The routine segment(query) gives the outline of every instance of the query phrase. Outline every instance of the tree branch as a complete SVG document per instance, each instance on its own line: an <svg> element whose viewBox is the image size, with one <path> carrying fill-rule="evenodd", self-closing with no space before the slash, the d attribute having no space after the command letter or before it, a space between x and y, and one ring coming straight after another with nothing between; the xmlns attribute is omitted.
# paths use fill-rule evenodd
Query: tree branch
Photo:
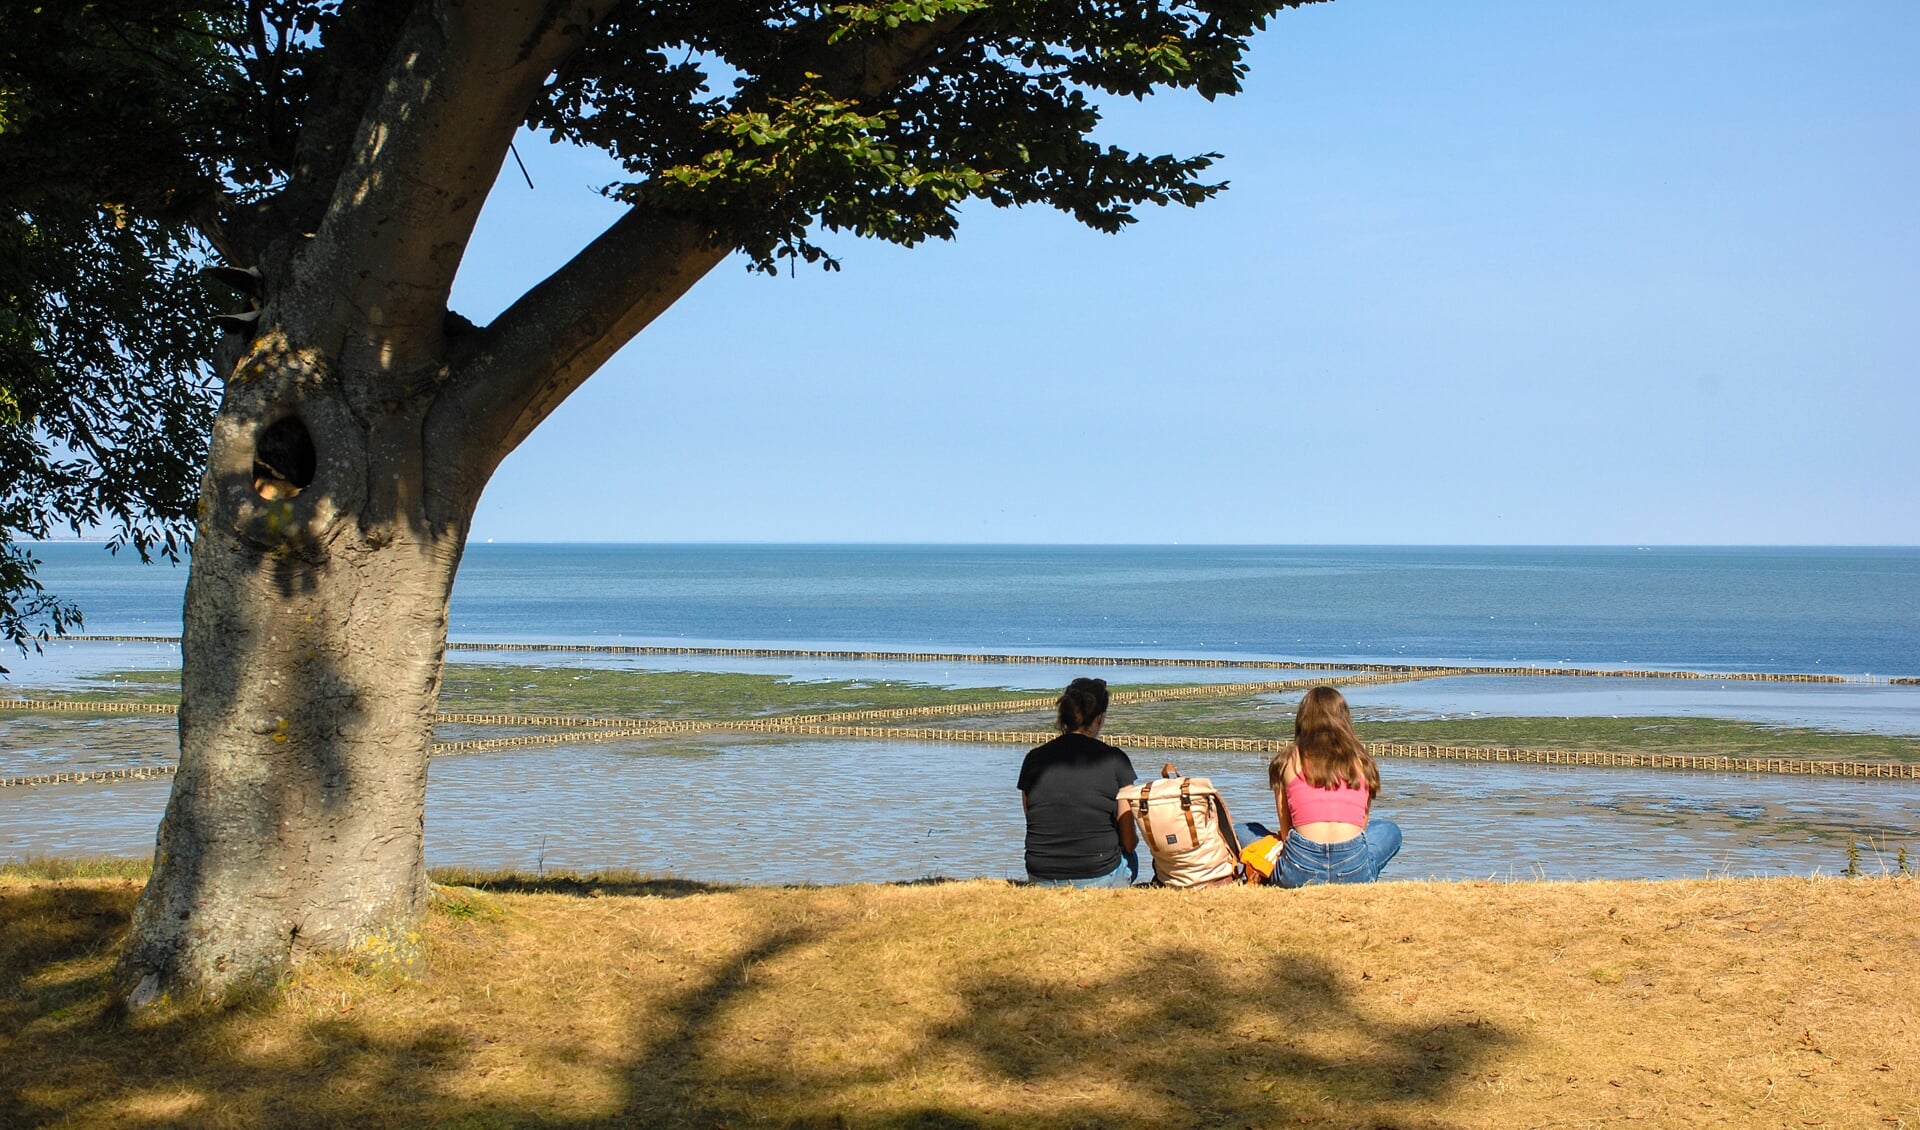
<svg viewBox="0 0 1920 1130"><path fill-rule="evenodd" d="M865 97L877 97L904 79L922 71L933 62L944 48L966 37L968 28L979 21L979 17L967 14L950 14L933 20L903 25L890 35L863 38L850 45L847 50L821 62L823 77L840 78Z"/></svg>
<svg viewBox="0 0 1920 1130"><path fill-rule="evenodd" d="M572 392L724 258L731 248L711 244L698 220L634 207L554 274L530 290L482 332L462 355L450 386L428 419L429 482L451 475L476 497L495 467Z"/></svg>
<svg viewBox="0 0 1920 1130"><path fill-rule="evenodd" d="M451 482L468 476L461 489L476 497L495 467L583 382L729 253L732 247L711 238L700 220L636 206L556 273L534 287L479 334L429 419L428 457ZM822 41L781 62L796 78L810 71L838 87L874 98L931 64L943 47L965 36L971 17L948 16L830 47Z"/></svg>
<svg viewBox="0 0 1920 1130"><path fill-rule="evenodd" d="M311 232L319 227L374 95L385 79L386 63L408 21L409 7L386 0L345 0L317 51L302 64L313 72L298 106L299 126L285 187L261 204L250 223L259 230ZM256 78L255 85L264 91L266 85Z"/></svg>
<svg viewBox="0 0 1920 1130"><path fill-rule="evenodd" d="M235 240L227 217L232 212L232 200L223 192L216 192L209 198L198 203L186 217L186 222L201 236L220 258L230 263L236 262L243 246Z"/></svg>
<svg viewBox="0 0 1920 1130"><path fill-rule="evenodd" d="M418 3L399 36L333 188L324 216L303 251L282 309L283 323L294 336L323 347L345 371L361 373L414 372L439 353L447 295L484 200L530 99L546 76L576 47L613 0L469 0L463 3Z"/></svg>

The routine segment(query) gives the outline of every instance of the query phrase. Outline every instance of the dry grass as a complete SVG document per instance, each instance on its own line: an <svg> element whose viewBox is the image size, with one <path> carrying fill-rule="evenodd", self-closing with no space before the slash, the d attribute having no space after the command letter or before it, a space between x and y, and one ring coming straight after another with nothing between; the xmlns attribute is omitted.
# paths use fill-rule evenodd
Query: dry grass
<svg viewBox="0 0 1920 1130"><path fill-rule="evenodd" d="M172 1010L119 1022L106 1006L105 977L139 881L0 877L0 1125L125 1126L924 1126L1482 1127L1668 1125L1900 1127L1920 1125L1920 889L1912 879L1460 884L1408 883L1312 891L1114 892L1025 889L987 881L909 886L731 890L629 877L488 880L489 891L447 887L425 926L427 964L410 975L313 960L274 996L219 1013Z"/></svg>

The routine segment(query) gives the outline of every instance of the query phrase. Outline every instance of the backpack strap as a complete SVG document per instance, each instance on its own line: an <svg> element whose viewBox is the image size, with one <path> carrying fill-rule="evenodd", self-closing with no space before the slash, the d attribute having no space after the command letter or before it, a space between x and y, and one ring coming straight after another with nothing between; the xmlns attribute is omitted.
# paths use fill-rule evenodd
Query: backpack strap
<svg viewBox="0 0 1920 1130"><path fill-rule="evenodd" d="M1197 846L1198 840L1196 823L1192 811L1191 778L1181 778L1180 798L1182 811L1185 818L1189 834L1189 843Z"/></svg>
<svg viewBox="0 0 1920 1130"><path fill-rule="evenodd" d="M1223 796L1216 793L1212 799L1217 809L1221 831L1234 857L1237 861L1241 853L1241 846L1238 842L1234 825Z"/></svg>
<svg viewBox="0 0 1920 1130"><path fill-rule="evenodd" d="M1139 786L1137 799L1133 800L1133 811L1139 830L1139 837L1142 842L1150 846L1152 842L1148 811L1148 803L1150 783L1144 783Z"/></svg>

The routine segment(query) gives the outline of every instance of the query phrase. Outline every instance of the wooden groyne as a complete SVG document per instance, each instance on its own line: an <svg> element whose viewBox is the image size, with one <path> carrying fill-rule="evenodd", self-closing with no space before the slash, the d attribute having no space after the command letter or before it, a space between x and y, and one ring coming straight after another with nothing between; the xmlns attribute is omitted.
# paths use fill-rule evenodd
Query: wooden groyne
<svg viewBox="0 0 1920 1130"><path fill-rule="evenodd" d="M960 742L1037 747L1056 736L1052 731L992 730L862 725L847 721L811 721L804 716L754 719L625 721L603 718L601 728L434 743L432 754L436 757L679 735L726 733L923 742ZM1920 763L1689 754L1468 747L1427 744L1367 742L1374 757L1425 760L1892 780L1920 780ZM1113 744L1135 750L1249 753L1271 757L1287 749L1287 739L1111 733L1104 737ZM174 765L0 778L0 789L149 779L173 775Z"/></svg>
<svg viewBox="0 0 1920 1130"><path fill-rule="evenodd" d="M1920 780L1920 763L1711 755L1459 747L1394 743L1367 743L1375 757L1645 769L1906 780Z"/></svg>
<svg viewBox="0 0 1920 1130"><path fill-rule="evenodd" d="M440 757L700 733L768 734L906 741L945 741L1038 746L1056 736L1050 731L986 730L872 724L1052 710L1058 699L1052 694L994 700L744 718L704 719L627 718L499 712L441 712L435 724L494 726L551 732L434 742L431 755ZM1366 743L1376 757L1456 761L1910 780L1920 779L1920 763L1710 755L1466 747L1400 743ZM1353 686L1406 682L1469 674L1579 674L1561 669L1354 665L1358 673L1317 678L1205 684L1113 692L1111 702L1122 705L1288 693L1326 684ZM1107 740L1133 749L1248 753L1272 756L1287 747L1284 739L1110 733ZM1084 663L1097 664L1107 660L1057 657L1004 657L922 653L841 653L729 649L626 649L629 653L676 654ZM177 714L175 704L81 699L0 699L0 711L152 716ZM118 782L172 776L174 765L0 778L0 788ZM1857 682L1840 676L1710 676L1684 672L1589 672L1595 674L1682 678L1746 678L1772 681ZM1116 660L1120 665L1309 668L1314 665L1271 662L1142 660ZM463 645L514 650L610 650L582 645ZM139 642L172 642L171 637L82 637ZM1920 678L1884 680L1899 685L1920 685Z"/></svg>
<svg viewBox="0 0 1920 1130"><path fill-rule="evenodd" d="M1707 672L1667 669L1542 667L1519 665L1390 664L1365 662L1115 656L1036 655L1013 653L915 652L746 648L673 647L669 646L451 642L448 650L523 652L593 653L623 655L758 658L925 663L950 663L1155 668L1313 670L1400 674L1428 677L1467 675L1614 678L1840 684L1855 683L1884 684L1893 680L1869 675L1853 676L1821 673ZM1904 679L1902 683L1920 683L1920 679Z"/></svg>
<svg viewBox="0 0 1920 1130"><path fill-rule="evenodd" d="M0 789L67 784L87 784L163 778L175 775L178 766L169 764L119 769L60 773L0 778Z"/></svg>
<svg viewBox="0 0 1920 1130"><path fill-rule="evenodd" d="M1427 760L1895 780L1920 780L1920 763L1719 755L1473 747L1412 743L1366 742L1374 757ZM1058 736L1052 731L991 730L859 725L847 721L826 722L789 717L664 723L654 733L744 733L902 741L937 741L1037 746ZM1271 757L1287 749L1288 739L1114 733L1103 734L1103 739L1126 749L1248 753ZM645 736L634 728L598 730L584 735L567 734L485 740L472 743L440 743L434 753L459 753L521 748L523 744L562 744L573 741L610 741Z"/></svg>
<svg viewBox="0 0 1920 1130"><path fill-rule="evenodd" d="M140 703L106 700L24 699L0 699L0 712L102 714L171 715L177 713L177 705L169 703Z"/></svg>
<svg viewBox="0 0 1920 1130"><path fill-rule="evenodd" d="M1920 780L1920 763L1827 760L1769 757L1467 747L1423 744L1364 742L1375 757L1470 762L1480 762L1883 779ZM799 735L890 740L953 741L1035 746L1058 736L1050 731L962 730L931 727L912 728L783 723L779 720L715 723L713 730L790 733ZM1128 749L1254 753L1270 757L1287 749L1289 740L1112 733L1102 739Z"/></svg>
<svg viewBox="0 0 1920 1130"><path fill-rule="evenodd" d="M1764 672L1701 672L1684 670L1497 665L1384 664L1360 662L1122 656L1041 655L1014 653L928 652L590 644L448 642L449 651L478 651L587 654L899 662L1157 668L1316 670L1408 674L1430 677L1445 675L1703 680L1713 681L1829 684L1920 685L1920 677ZM178 644L178 637L152 635L76 635L63 638L77 642L116 642Z"/></svg>

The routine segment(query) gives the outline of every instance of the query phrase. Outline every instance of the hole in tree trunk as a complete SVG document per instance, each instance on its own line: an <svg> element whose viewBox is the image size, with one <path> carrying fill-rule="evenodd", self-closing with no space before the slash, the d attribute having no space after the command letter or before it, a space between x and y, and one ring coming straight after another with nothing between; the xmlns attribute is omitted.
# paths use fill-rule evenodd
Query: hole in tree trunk
<svg viewBox="0 0 1920 1130"><path fill-rule="evenodd" d="M289 416L276 421L261 431L256 441L256 451L253 464L253 488L264 500L275 501L294 497L312 482L316 471L317 459L311 435L299 417Z"/></svg>

